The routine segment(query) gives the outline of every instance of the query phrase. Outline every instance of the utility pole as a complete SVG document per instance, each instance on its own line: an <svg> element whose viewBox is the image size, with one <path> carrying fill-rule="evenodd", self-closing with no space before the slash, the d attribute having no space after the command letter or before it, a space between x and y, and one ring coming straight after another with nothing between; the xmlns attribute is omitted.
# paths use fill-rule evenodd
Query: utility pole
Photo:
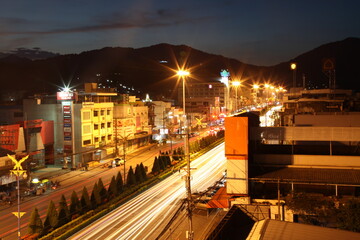
<svg viewBox="0 0 360 240"><path fill-rule="evenodd" d="M118 127L117 129L118 124L118 120L119 119L115 118L114 127L115 125L115 157L118 157Z"/></svg>
<svg viewBox="0 0 360 240"><path fill-rule="evenodd" d="M126 137L122 139L123 141L123 152L124 168L123 167L124 174L124 181L123 183L125 186L126 182L126 145L127 137Z"/></svg>
<svg viewBox="0 0 360 240"><path fill-rule="evenodd" d="M185 138L184 145L185 155L185 159L187 163L186 185L187 206L187 210L189 225L189 231L187 235L188 240L193 240L193 235L194 235L193 231L192 216L192 204L191 183L191 174L190 164L189 143L189 129L186 112L185 107L185 80L183 76L183 106L184 114L183 118L184 120Z"/></svg>
<svg viewBox="0 0 360 240"><path fill-rule="evenodd" d="M277 193L278 197L278 219L276 219L281 221L281 217L280 204L280 179L278 179L277 185L278 195Z"/></svg>

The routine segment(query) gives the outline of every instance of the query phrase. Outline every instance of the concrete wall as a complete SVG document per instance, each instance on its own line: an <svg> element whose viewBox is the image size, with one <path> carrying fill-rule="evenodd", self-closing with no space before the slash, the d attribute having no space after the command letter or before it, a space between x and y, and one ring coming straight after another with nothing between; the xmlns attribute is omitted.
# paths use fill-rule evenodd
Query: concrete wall
<svg viewBox="0 0 360 240"><path fill-rule="evenodd" d="M297 126L301 126L334 127L360 127L360 113L352 113L354 114L330 115L317 115L319 114L314 115L310 114L302 115L295 115L295 125Z"/></svg>
<svg viewBox="0 0 360 240"><path fill-rule="evenodd" d="M310 166L315 167L313 166L328 167L360 167L360 156L342 156L320 155L293 155L271 154L254 154L254 162L258 163L270 165L285 165L306 166Z"/></svg>

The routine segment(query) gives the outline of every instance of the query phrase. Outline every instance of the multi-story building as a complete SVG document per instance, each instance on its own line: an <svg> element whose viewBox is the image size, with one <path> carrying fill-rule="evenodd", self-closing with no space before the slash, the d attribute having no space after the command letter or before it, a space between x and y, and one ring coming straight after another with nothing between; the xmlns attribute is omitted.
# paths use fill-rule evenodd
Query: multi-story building
<svg viewBox="0 0 360 240"><path fill-rule="evenodd" d="M200 113L206 116L203 122L209 122L216 121L221 113L225 113L225 94L226 88L224 84L219 82L204 83L200 83L186 82L185 105L187 114L190 115L193 113ZM182 94L183 90L182 86L179 86L178 91L178 104L182 106L183 99Z"/></svg>
<svg viewBox="0 0 360 240"><path fill-rule="evenodd" d="M259 127L259 118L254 114L245 114L226 119L226 125L225 150L228 161L227 174L228 172L227 191L230 199L235 195L240 197L232 203L245 204L253 204L256 198L257 203L267 201L272 203L272 217L282 220L296 221L296 216L282 205L281 209L277 206L283 197L294 192L304 192L317 194L322 197L331 196L335 199L352 196L359 196L360 182L358 177L360 173L360 153L359 149L360 137L360 113L352 111L358 109L356 96L352 95L350 90L320 89L322 90L310 90L292 91L287 96L282 113L285 120L290 119L281 126L277 127Z"/></svg>
<svg viewBox="0 0 360 240"><path fill-rule="evenodd" d="M53 121L54 131L54 140L53 144L54 154L46 163L62 164L65 168L69 166L74 169L85 166L89 161L102 159L109 155L114 154L122 138L127 137L127 145L129 150L142 146L148 143L151 138L151 127L148 122L148 107L141 102L136 102L136 98L125 94L119 95L112 89L99 89L95 83L86 83L84 90L78 91L59 92L56 96L42 96L38 95L23 101L23 108L25 119L42 119L45 121Z"/></svg>
<svg viewBox="0 0 360 240"><path fill-rule="evenodd" d="M23 110L21 105L1 105L0 108L0 125L5 125L16 124L16 123L24 120L23 111Z"/></svg>
<svg viewBox="0 0 360 240"><path fill-rule="evenodd" d="M353 95L352 90L330 89L305 90L297 88L291 90L289 94L285 94L283 101L284 106L282 114L282 125L286 126L301 125L305 124L305 122L310 123L307 121L303 122L299 119L304 119L301 115L314 116L316 117L311 117L315 125L316 121L317 115L331 115L333 122L337 118L345 118L343 117L336 117L340 115L348 115L352 112L360 109L356 100L356 97ZM310 117L304 117L308 119Z"/></svg>
<svg viewBox="0 0 360 240"><path fill-rule="evenodd" d="M17 158L28 156L26 160L22 164L23 169L28 171L28 176L33 168L43 167L48 164L53 160L53 145L54 141L53 134L53 121L42 121L40 118L35 120L20 121L19 124L6 125L0 126L0 186L6 185L9 186L16 181L16 177L9 172L13 169L14 163L8 158L7 154Z"/></svg>
<svg viewBox="0 0 360 240"><path fill-rule="evenodd" d="M114 105L114 114L113 118L114 126L114 134L115 152L117 156L126 154L126 152L130 151L142 146L146 145L150 142L151 138L151 125L149 125L148 108L144 103L137 101L134 97L130 97L130 101L123 101L118 103Z"/></svg>
<svg viewBox="0 0 360 240"><path fill-rule="evenodd" d="M23 105L24 109L24 114L29 119L41 119L54 121L54 132L55 164L59 164L60 162L64 162L64 167L67 167L67 163L71 162L71 168L76 168L82 166L87 162L93 160L98 160L107 155L112 153L111 148L107 146L113 142L113 104L112 99L118 95L112 92L93 92L98 90L91 85L85 85L85 91L77 92L62 92L57 94L57 96L35 96L31 99L24 99Z"/></svg>

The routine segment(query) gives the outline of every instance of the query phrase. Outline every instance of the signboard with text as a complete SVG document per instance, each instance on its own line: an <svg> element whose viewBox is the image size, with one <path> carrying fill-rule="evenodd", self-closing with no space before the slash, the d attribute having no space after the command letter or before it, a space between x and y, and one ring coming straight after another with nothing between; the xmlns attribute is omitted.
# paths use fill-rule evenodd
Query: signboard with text
<svg viewBox="0 0 360 240"><path fill-rule="evenodd" d="M61 100L61 101L65 100L69 101L67 100L75 100L76 96L76 93L74 92L57 92L57 100Z"/></svg>
<svg viewBox="0 0 360 240"><path fill-rule="evenodd" d="M72 148L73 143L73 139L72 118L73 120L72 111L72 101L64 101L62 102L63 122L63 131L64 139L63 137L64 145L64 153L72 153L73 151L73 146Z"/></svg>

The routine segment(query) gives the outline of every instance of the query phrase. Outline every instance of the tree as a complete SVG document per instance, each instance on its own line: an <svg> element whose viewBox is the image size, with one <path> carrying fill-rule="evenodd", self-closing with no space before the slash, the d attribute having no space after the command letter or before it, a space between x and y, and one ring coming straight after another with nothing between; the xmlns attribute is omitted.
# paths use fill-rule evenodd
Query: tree
<svg viewBox="0 0 360 240"><path fill-rule="evenodd" d="M37 207L36 209L35 207L31 214L30 221L28 227L28 233L31 234L41 234L43 230L43 224L39 215Z"/></svg>
<svg viewBox="0 0 360 240"><path fill-rule="evenodd" d="M49 203L49 204L46 217L44 223L43 230L42 234L46 234L50 232L56 228L58 224L58 215L54 202L51 200Z"/></svg>
<svg viewBox="0 0 360 240"><path fill-rule="evenodd" d="M171 159L168 153L167 153L165 157L166 159L167 166L171 166Z"/></svg>
<svg viewBox="0 0 360 240"><path fill-rule="evenodd" d="M160 170L159 162L157 157L155 157L153 165L152 172L153 174L157 174Z"/></svg>
<svg viewBox="0 0 360 240"><path fill-rule="evenodd" d="M80 213L80 202L78 197L75 191L73 191L71 197L70 209L70 213L71 219L73 219L77 217Z"/></svg>
<svg viewBox="0 0 360 240"><path fill-rule="evenodd" d="M337 216L337 221L339 225L339 228L346 230L357 232L360 232L360 200L353 198L344 203L344 204L340 205Z"/></svg>
<svg viewBox="0 0 360 240"><path fill-rule="evenodd" d="M59 203L59 208L58 213L59 211L58 218L58 225L57 227L61 226L69 222L70 218L70 212L68 207L67 202L64 195L63 194Z"/></svg>
<svg viewBox="0 0 360 240"><path fill-rule="evenodd" d="M331 216L334 216L335 209L333 200L323 197L313 196L303 192L299 192L292 195L286 198L286 203L289 209L293 211L294 213L298 214L301 219L305 222L309 224L326 226L330 220Z"/></svg>
<svg viewBox="0 0 360 240"><path fill-rule="evenodd" d="M180 158L182 160L184 157L185 151L184 153L184 149L185 148L181 147L179 148L178 149L179 160Z"/></svg>
<svg viewBox="0 0 360 240"><path fill-rule="evenodd" d="M117 192L117 187L115 177L113 176L111 180L110 184L108 188L108 193L109 199L113 199L114 198L118 195Z"/></svg>
<svg viewBox="0 0 360 240"><path fill-rule="evenodd" d="M82 213L86 213L87 211L91 210L91 203L88 192L86 186L83 187L82 195L80 201L81 211Z"/></svg>
<svg viewBox="0 0 360 240"><path fill-rule="evenodd" d="M164 162L162 156L163 155L159 155L158 157L158 161L160 170L161 171L165 169Z"/></svg>
<svg viewBox="0 0 360 240"><path fill-rule="evenodd" d="M90 201L91 201L91 203L92 209L96 209L101 203L101 199L97 183L95 183L93 188Z"/></svg>
<svg viewBox="0 0 360 240"><path fill-rule="evenodd" d="M163 165L163 169L164 171L167 167L167 162L166 155L164 154L162 154L161 157L160 157Z"/></svg>
<svg viewBox="0 0 360 240"><path fill-rule="evenodd" d="M140 165L140 168L143 180L146 181L147 180L147 176L145 168L142 162Z"/></svg>
<svg viewBox="0 0 360 240"><path fill-rule="evenodd" d="M172 155L173 160L177 161L178 159L179 161L179 157L178 154L177 149L174 149L173 152L173 157Z"/></svg>
<svg viewBox="0 0 360 240"><path fill-rule="evenodd" d="M144 181L143 180L139 164L137 164L135 170L135 175L136 183L140 183Z"/></svg>
<svg viewBox="0 0 360 240"><path fill-rule="evenodd" d="M98 188L101 199L101 203L103 203L107 201L108 197L106 188L105 188L101 178L99 178L98 183Z"/></svg>
<svg viewBox="0 0 360 240"><path fill-rule="evenodd" d="M117 194L120 195L120 193L124 192L123 191L123 186L124 188L123 184L124 185L121 173L119 172L121 171L119 171L116 177L116 178Z"/></svg>
<svg viewBox="0 0 360 240"><path fill-rule="evenodd" d="M130 168L128 172L127 181L127 185L130 186L136 184L136 179L131 165Z"/></svg>

